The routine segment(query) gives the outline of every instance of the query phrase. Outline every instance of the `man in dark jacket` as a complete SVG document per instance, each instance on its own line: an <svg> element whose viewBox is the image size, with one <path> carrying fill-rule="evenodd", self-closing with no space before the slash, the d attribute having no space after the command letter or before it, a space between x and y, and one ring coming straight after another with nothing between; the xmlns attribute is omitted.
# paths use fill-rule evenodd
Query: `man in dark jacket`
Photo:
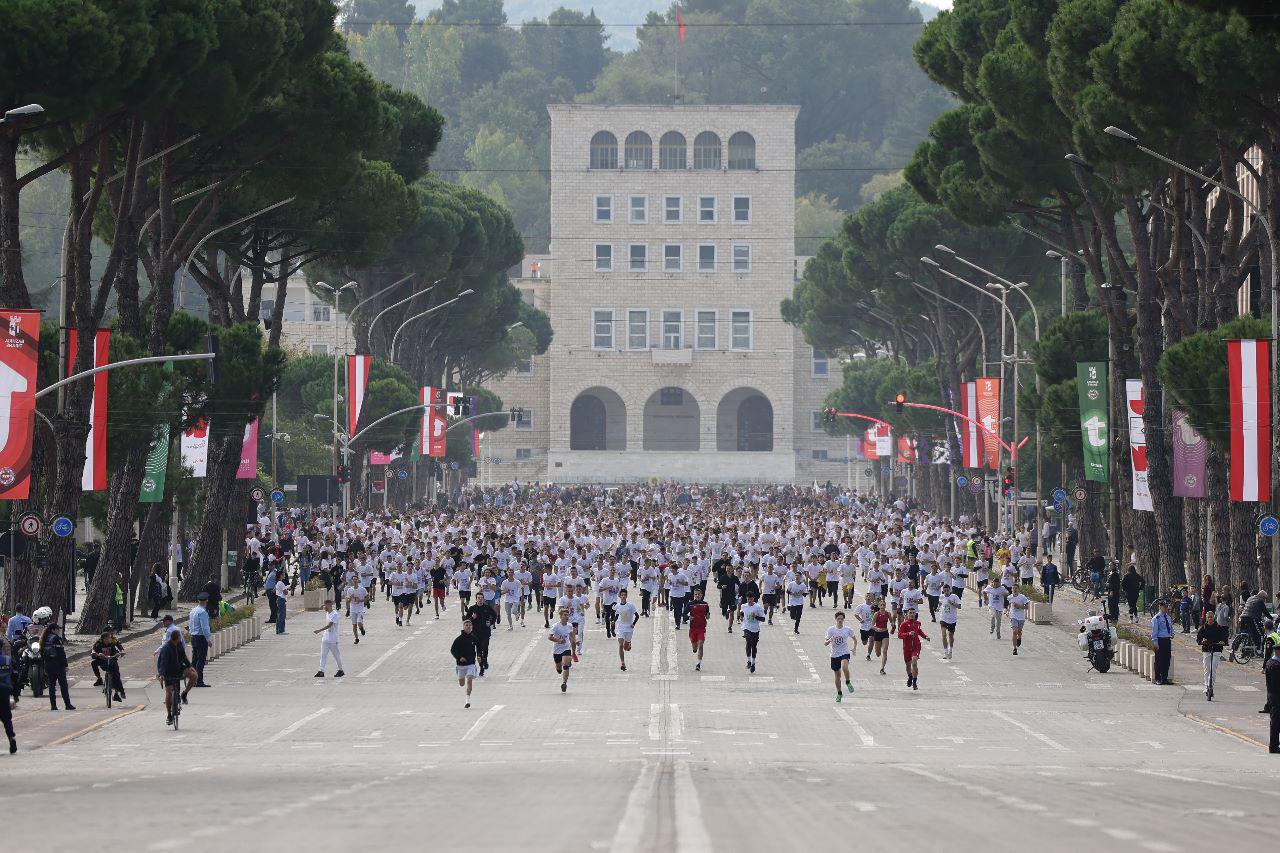
<svg viewBox="0 0 1280 853"><path fill-rule="evenodd" d="M474 633L473 622L469 619L464 619L460 635L454 640L451 646L451 654L455 661L456 673L458 677L459 686L465 688L465 701L464 708L470 708L470 698L473 686L473 680L477 673L477 667L476 663L479 650Z"/></svg>
<svg viewBox="0 0 1280 853"><path fill-rule="evenodd" d="M13 659L9 656L11 647L7 640L0 638L0 722L7 736L10 754L16 753L17 749L15 733L12 721L11 696L15 693L14 688L15 683Z"/></svg>
<svg viewBox="0 0 1280 853"><path fill-rule="evenodd" d="M1265 663L1264 670L1268 700L1270 725L1269 740L1269 752L1273 754L1280 754L1280 644L1273 649L1273 656Z"/></svg>
<svg viewBox="0 0 1280 853"><path fill-rule="evenodd" d="M488 653L492 627L496 617L493 609L482 601L478 601L466 610L464 618L472 623L472 632L477 649L476 654L476 662L479 667L478 675L482 677L489 666Z"/></svg>
<svg viewBox="0 0 1280 853"><path fill-rule="evenodd" d="M1131 621L1136 623L1138 619L1138 599L1144 585L1143 579L1138 573L1135 566L1130 565L1121 582L1121 588L1125 596Z"/></svg>
<svg viewBox="0 0 1280 853"><path fill-rule="evenodd" d="M174 703L181 702L186 703L189 684L185 690L181 690L183 680L192 668L186 652L180 631L175 630L167 634L166 641L161 648L157 660L157 673L165 689L165 704L167 715L166 725L172 725Z"/></svg>

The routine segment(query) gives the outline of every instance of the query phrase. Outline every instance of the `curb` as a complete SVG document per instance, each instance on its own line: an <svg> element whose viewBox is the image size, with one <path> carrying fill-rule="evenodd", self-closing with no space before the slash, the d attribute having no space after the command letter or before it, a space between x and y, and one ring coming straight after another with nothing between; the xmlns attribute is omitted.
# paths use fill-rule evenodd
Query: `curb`
<svg viewBox="0 0 1280 853"><path fill-rule="evenodd" d="M131 642L157 632L163 627L163 621L158 621L152 625L148 627L117 634L117 639L121 642ZM88 659L91 654L91 648L67 654L68 664ZM242 591L233 597L223 599L229 603L237 604L245 600L244 592ZM189 620L189 612L180 619L175 617L175 624L186 625ZM78 634L74 636L90 636Z"/></svg>

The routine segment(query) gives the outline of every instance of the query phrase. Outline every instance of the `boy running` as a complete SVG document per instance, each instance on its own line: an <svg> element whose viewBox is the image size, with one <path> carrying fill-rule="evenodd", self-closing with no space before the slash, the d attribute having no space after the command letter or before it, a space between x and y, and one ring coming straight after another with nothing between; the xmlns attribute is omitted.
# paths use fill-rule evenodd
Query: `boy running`
<svg viewBox="0 0 1280 853"><path fill-rule="evenodd" d="M569 609L562 606L559 610L559 621L553 624L549 631L548 640L553 643L553 659L557 673L562 676L561 691L566 692L572 662L573 648L577 638L575 627L569 623Z"/></svg>
<svg viewBox="0 0 1280 853"><path fill-rule="evenodd" d="M849 662L852 650L857 645L853 629L844 626L845 614L842 610L835 614L835 625L827 629L824 645L829 646L831 651L831 667L836 689L836 701L841 703L843 695L841 688L841 675L851 694L853 690L849 673Z"/></svg>
<svg viewBox="0 0 1280 853"><path fill-rule="evenodd" d="M746 594L747 602L739 607L738 619L742 624L743 635L745 642L747 668L750 672L755 673L755 664L761 627L766 615L764 607L757 603L755 596L751 591Z"/></svg>
<svg viewBox="0 0 1280 853"><path fill-rule="evenodd" d="M615 630L619 648L620 670L626 672L625 653L631 650L632 639L634 628L640 617L636 606L628 601L628 590L625 586L618 591L619 601L614 610Z"/></svg>
<svg viewBox="0 0 1280 853"><path fill-rule="evenodd" d="M701 588L695 586L692 591L693 600L688 609L689 625L689 636L692 648L697 657L694 671L700 671L710 610L709 606L703 599L703 593Z"/></svg>
<svg viewBox="0 0 1280 853"><path fill-rule="evenodd" d="M478 648L473 633L473 626L470 619L464 619L460 635L453 641L450 654L454 657L459 686L465 688L465 699L464 708L470 708L470 698L473 686L473 680L477 673Z"/></svg>
<svg viewBox="0 0 1280 853"><path fill-rule="evenodd" d="M930 640L924 632L915 611L907 611L902 622L898 628L897 635L902 640L904 660L907 673L907 683L910 688L918 690L918 661L921 650L920 639Z"/></svg>

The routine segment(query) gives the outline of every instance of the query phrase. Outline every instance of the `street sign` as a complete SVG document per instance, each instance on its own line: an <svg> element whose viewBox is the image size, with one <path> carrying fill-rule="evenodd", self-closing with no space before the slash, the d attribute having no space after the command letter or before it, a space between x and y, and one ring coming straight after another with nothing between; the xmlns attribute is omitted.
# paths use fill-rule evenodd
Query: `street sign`
<svg viewBox="0 0 1280 853"><path fill-rule="evenodd" d="M874 473L872 468L869 467L864 470L864 476L871 477Z"/></svg>
<svg viewBox="0 0 1280 853"><path fill-rule="evenodd" d="M978 479L974 479L969 484L969 491L974 495L982 494L983 488L982 484Z"/></svg>
<svg viewBox="0 0 1280 853"><path fill-rule="evenodd" d="M270 496L273 503L280 504L284 502L285 496L282 490L277 489L272 491Z"/></svg>
<svg viewBox="0 0 1280 853"><path fill-rule="evenodd" d="M493 462L494 465L499 465L502 463L502 459L499 457L494 457Z"/></svg>
<svg viewBox="0 0 1280 853"><path fill-rule="evenodd" d="M54 534L60 538L64 538L71 535L74 530L74 523L71 518L64 516L59 516L53 520L51 527Z"/></svg>
<svg viewBox="0 0 1280 853"><path fill-rule="evenodd" d="M460 466L458 462L455 461L450 463L450 468L455 471L459 470Z"/></svg>
<svg viewBox="0 0 1280 853"><path fill-rule="evenodd" d="M250 491L250 497L255 501L262 501L264 497L264 492L260 487L256 487Z"/></svg>
<svg viewBox="0 0 1280 853"><path fill-rule="evenodd" d="M1066 490L1062 488L1057 488L1052 493L1053 500L1056 502L1064 501L1067 496Z"/></svg>
<svg viewBox="0 0 1280 853"><path fill-rule="evenodd" d="M1054 510L1061 513L1067 508L1067 501L1064 495L1062 499L1054 498L1053 504Z"/></svg>
<svg viewBox="0 0 1280 853"><path fill-rule="evenodd" d="M980 486L983 484L983 478L978 475L973 475L971 479L971 483Z"/></svg>
<svg viewBox="0 0 1280 853"><path fill-rule="evenodd" d="M32 513L26 513L19 518L18 526L20 531L27 536L31 537L39 534L43 526L43 522L39 515Z"/></svg>
<svg viewBox="0 0 1280 853"><path fill-rule="evenodd" d="M408 478L409 474L407 470L402 469L397 472L397 478L400 480L404 480Z"/></svg>
<svg viewBox="0 0 1280 853"><path fill-rule="evenodd" d="M881 467L881 473L888 476L891 472L891 466L886 465Z"/></svg>
<svg viewBox="0 0 1280 853"><path fill-rule="evenodd" d="M1280 530L1280 523L1275 515L1268 514L1263 516L1259 521L1259 530L1262 535L1270 537L1276 535Z"/></svg>
<svg viewBox="0 0 1280 853"><path fill-rule="evenodd" d="M1086 489L1082 487L1078 487L1074 492L1074 496L1077 503L1084 502L1087 498L1088 494Z"/></svg>
<svg viewBox="0 0 1280 853"><path fill-rule="evenodd" d="M968 478L962 475L961 475L956 478L956 485L960 488L965 488L968 484Z"/></svg>

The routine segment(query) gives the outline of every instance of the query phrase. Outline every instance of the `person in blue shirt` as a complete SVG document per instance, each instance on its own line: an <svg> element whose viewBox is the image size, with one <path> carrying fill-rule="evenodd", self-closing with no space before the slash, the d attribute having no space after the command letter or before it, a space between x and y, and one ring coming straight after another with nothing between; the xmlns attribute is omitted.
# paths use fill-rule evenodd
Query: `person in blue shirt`
<svg viewBox="0 0 1280 853"><path fill-rule="evenodd" d="M1170 684L1169 677L1169 671L1171 663L1172 641L1174 632L1172 619L1169 613L1169 603L1167 599L1159 599L1159 611L1152 620L1151 631L1151 639L1156 646L1155 657L1155 672L1154 683L1160 685Z"/></svg>
<svg viewBox="0 0 1280 853"><path fill-rule="evenodd" d="M196 687L208 687L204 680L204 670L207 659L208 649L211 642L211 629L209 616L206 606L208 599L207 593L202 592L197 595L197 605L189 612L188 631L190 635L192 648L191 663L197 674Z"/></svg>
<svg viewBox="0 0 1280 853"><path fill-rule="evenodd" d="M1055 563L1050 558L1043 566L1041 570L1041 578L1046 597L1049 604L1053 603L1056 586L1060 583L1060 578L1058 569Z"/></svg>
<svg viewBox="0 0 1280 853"><path fill-rule="evenodd" d="M26 615L23 604L19 604L15 606L14 615L9 619L6 631L5 638L11 643L26 632L28 626L32 624L31 618Z"/></svg>

